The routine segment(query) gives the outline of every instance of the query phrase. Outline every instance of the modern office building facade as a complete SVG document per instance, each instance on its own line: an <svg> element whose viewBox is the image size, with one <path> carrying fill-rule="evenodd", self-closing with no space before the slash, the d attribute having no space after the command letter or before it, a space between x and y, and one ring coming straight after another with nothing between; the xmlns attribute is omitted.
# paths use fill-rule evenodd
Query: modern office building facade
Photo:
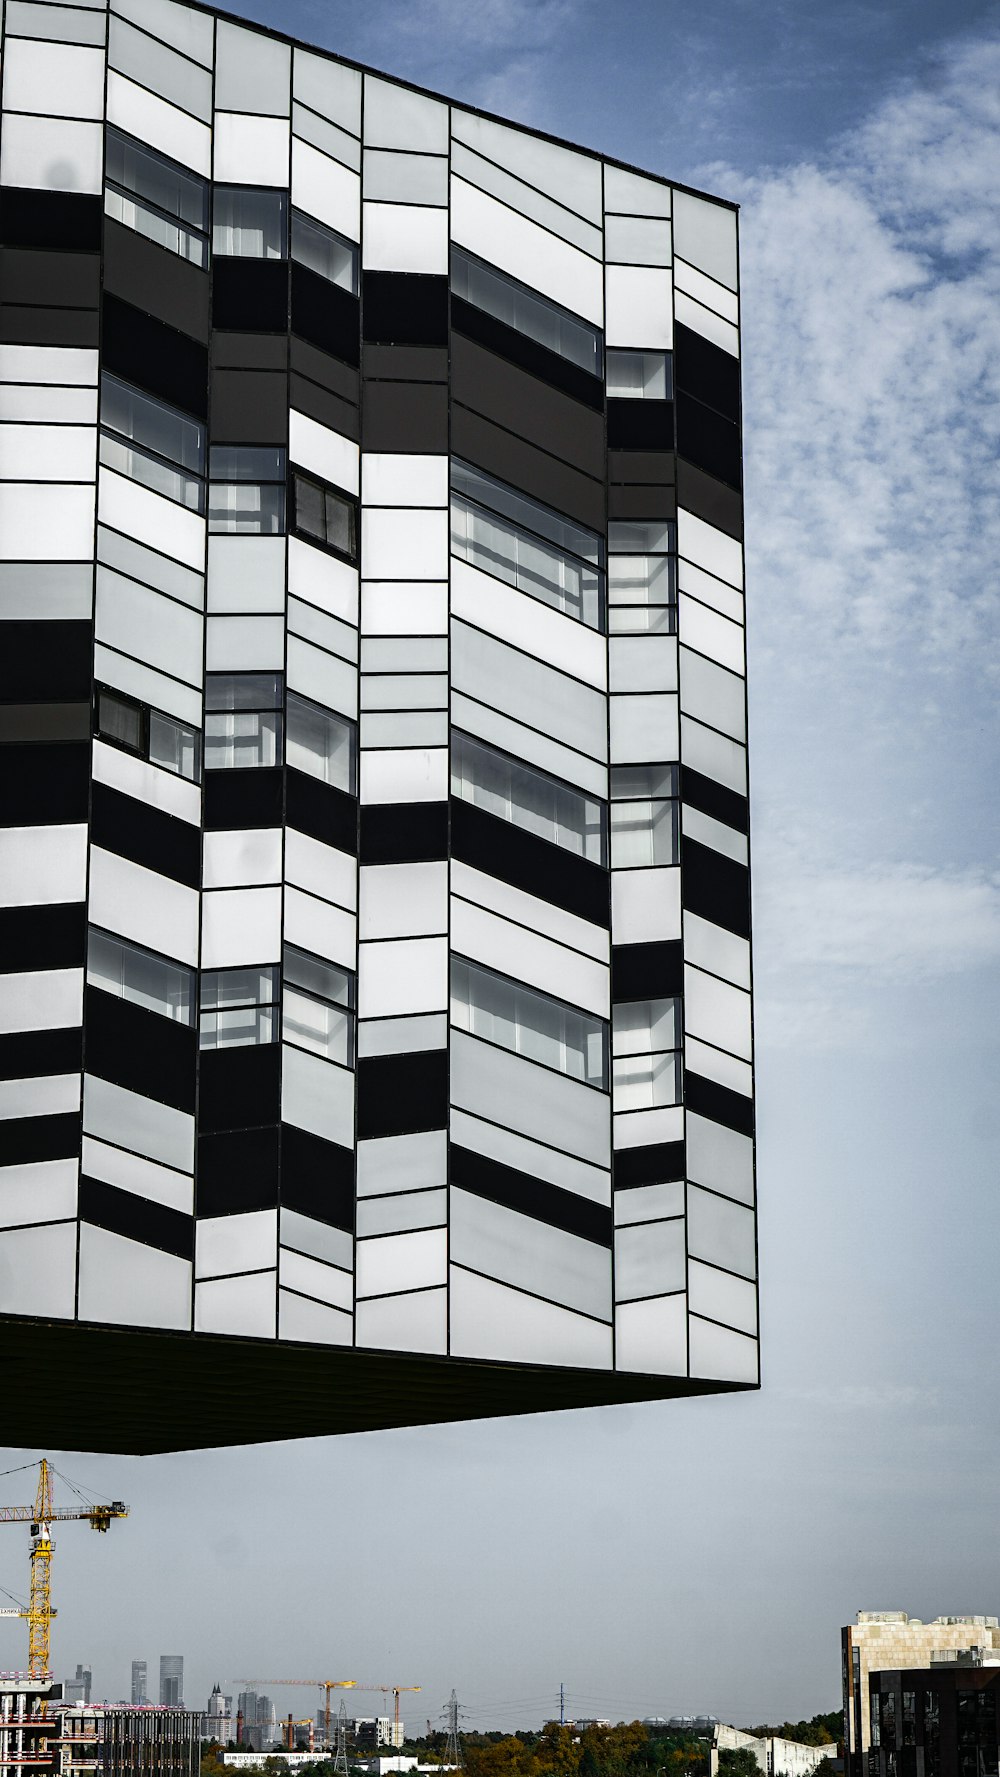
<svg viewBox="0 0 1000 1777"><path fill-rule="evenodd" d="M757 1354L737 252L734 207L176 0L6 0L0 145L0 820L1 1063L0 1340L87 1383L79 1437L93 1447L141 1450L282 1436L284 1423L329 1431L757 1386ZM26 1444L43 1434L41 1404L25 1398L7 1432ZM289 1418L233 1411L270 1393Z"/></svg>
<svg viewBox="0 0 1000 1777"><path fill-rule="evenodd" d="M996 1777L1000 1766L1000 1655L973 1665L970 1656L926 1668L880 1671L871 1673L869 1747L866 1757L866 1777Z"/></svg>
<svg viewBox="0 0 1000 1777"><path fill-rule="evenodd" d="M183 1710L184 1669L183 1655L161 1655L159 1661L159 1702L161 1707Z"/></svg>
<svg viewBox="0 0 1000 1777"><path fill-rule="evenodd" d="M899 1611L859 1612L855 1623L842 1628L842 1681L844 1716L845 1771L848 1777L868 1777L872 1722L874 1717L871 1695L874 1674L918 1672L934 1663L944 1666L973 1656L1000 1660L1000 1618L980 1615L944 1616L926 1622ZM918 1688L916 1676L906 1687L908 1693ZM907 1746L916 1744L909 1738Z"/></svg>

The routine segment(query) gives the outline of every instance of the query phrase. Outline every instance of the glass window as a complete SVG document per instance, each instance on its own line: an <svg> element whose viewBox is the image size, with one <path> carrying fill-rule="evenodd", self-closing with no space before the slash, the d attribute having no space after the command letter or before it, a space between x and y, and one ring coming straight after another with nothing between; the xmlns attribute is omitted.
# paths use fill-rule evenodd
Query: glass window
<svg viewBox="0 0 1000 1777"><path fill-rule="evenodd" d="M607 863L607 811L604 803L455 730L452 736L451 793L507 821L604 867Z"/></svg>
<svg viewBox="0 0 1000 1777"><path fill-rule="evenodd" d="M214 193L213 210L213 249L218 255L271 259L281 259L287 257L287 194L280 190L217 186Z"/></svg>
<svg viewBox="0 0 1000 1777"><path fill-rule="evenodd" d="M620 1003L613 1007L613 1107L616 1112L638 1110L680 1103L680 1047L681 1035L680 1002L676 997Z"/></svg>
<svg viewBox="0 0 1000 1777"><path fill-rule="evenodd" d="M209 674L206 684L205 769L238 769L276 766L282 762L282 675L271 673Z"/></svg>
<svg viewBox="0 0 1000 1777"><path fill-rule="evenodd" d="M128 750L142 754L145 750L145 728L143 707L112 693L100 690L97 697L97 731L102 738L112 741Z"/></svg>
<svg viewBox="0 0 1000 1777"><path fill-rule="evenodd" d="M354 980L352 975L293 946L285 945L283 953L283 982L282 1039L343 1065L352 1066L354 1061Z"/></svg>
<svg viewBox="0 0 1000 1777"><path fill-rule="evenodd" d="M110 217L180 256L204 268L208 261L208 182L110 127L107 132L105 211Z"/></svg>
<svg viewBox="0 0 1000 1777"><path fill-rule="evenodd" d="M603 1020L472 963L456 958L451 965L451 1021L456 1027L602 1090L607 1090L607 1024Z"/></svg>
<svg viewBox="0 0 1000 1777"><path fill-rule="evenodd" d="M358 292L358 248L329 228L293 209L291 215L291 258L355 296Z"/></svg>
<svg viewBox="0 0 1000 1777"><path fill-rule="evenodd" d="M287 703L286 759L289 765L332 785L350 795L356 794L357 725L294 693L288 692Z"/></svg>
<svg viewBox="0 0 1000 1777"><path fill-rule="evenodd" d="M607 394L609 398L668 399L672 394L672 355L661 351L609 350L606 355L606 374Z"/></svg>
<svg viewBox="0 0 1000 1777"><path fill-rule="evenodd" d="M197 729L174 718L155 711L149 711L149 761L195 783L200 780L201 736Z"/></svg>
<svg viewBox="0 0 1000 1777"><path fill-rule="evenodd" d="M294 527L297 534L325 546L351 560L356 559L356 504L349 497L296 471L293 478Z"/></svg>
<svg viewBox="0 0 1000 1777"><path fill-rule="evenodd" d="M88 984L181 1023L192 1026L194 1018L194 974L192 970L95 928L91 928L88 935L87 976Z"/></svg>
<svg viewBox="0 0 1000 1777"><path fill-rule="evenodd" d="M199 1041L201 1049L267 1044L277 1040L278 968L252 966L224 970L204 971L201 975Z"/></svg>
<svg viewBox="0 0 1000 1777"><path fill-rule="evenodd" d="M453 293L596 376L602 373L603 343L600 331L545 297L461 249L452 249L451 286Z"/></svg>
<svg viewBox="0 0 1000 1777"><path fill-rule="evenodd" d="M209 459L210 475L208 514L209 532L247 535L282 534L285 528L285 451L272 447L212 446Z"/></svg>
<svg viewBox="0 0 1000 1777"><path fill-rule="evenodd" d="M611 862L613 868L636 868L676 864L679 860L679 815L677 766L616 766L611 773Z"/></svg>
<svg viewBox="0 0 1000 1777"><path fill-rule="evenodd" d="M451 480L451 551L457 557L551 605L595 629L603 628L604 541L600 536L490 476L457 460L453 460Z"/></svg>
<svg viewBox="0 0 1000 1777"><path fill-rule="evenodd" d="M608 533L608 582L609 628L612 633L674 633L676 629L675 527L672 522L612 521Z"/></svg>
<svg viewBox="0 0 1000 1777"><path fill-rule="evenodd" d="M105 373L101 379L101 419L100 462L199 513L204 509L205 429L199 422L147 394Z"/></svg>

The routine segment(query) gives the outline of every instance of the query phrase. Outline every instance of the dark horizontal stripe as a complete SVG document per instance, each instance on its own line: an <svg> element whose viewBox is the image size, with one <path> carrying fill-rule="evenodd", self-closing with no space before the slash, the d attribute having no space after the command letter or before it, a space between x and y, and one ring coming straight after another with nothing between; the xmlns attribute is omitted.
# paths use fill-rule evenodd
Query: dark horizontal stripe
<svg viewBox="0 0 1000 1777"><path fill-rule="evenodd" d="M676 455L672 449L625 449L608 451L608 483L620 489L626 485L638 494L642 488L673 489L676 478Z"/></svg>
<svg viewBox="0 0 1000 1777"><path fill-rule="evenodd" d="M432 346L410 346L366 342L363 351L363 375L367 382L382 380L403 381L430 384L446 384L448 380L449 356L447 348Z"/></svg>
<svg viewBox="0 0 1000 1777"><path fill-rule="evenodd" d="M107 218L105 224L103 268L104 290L204 344L208 341L210 279L208 271L155 243L136 231Z"/></svg>
<svg viewBox="0 0 1000 1777"><path fill-rule="evenodd" d="M360 360L360 306L357 298L303 265L293 261L291 269L291 331L313 346L352 367L358 367Z"/></svg>
<svg viewBox="0 0 1000 1777"><path fill-rule="evenodd" d="M361 1139L415 1132L446 1127L448 1114L448 1053L441 1050L363 1058L357 1064L358 1093L357 1135Z"/></svg>
<svg viewBox="0 0 1000 1777"><path fill-rule="evenodd" d="M99 345L99 316L97 310L52 306L33 306L5 302L0 291L0 339L2 343L94 349Z"/></svg>
<svg viewBox="0 0 1000 1777"><path fill-rule="evenodd" d="M681 869L682 899L684 908L744 938L750 938L749 872L747 867L690 838L681 836Z"/></svg>
<svg viewBox="0 0 1000 1777"><path fill-rule="evenodd" d="M284 774L280 768L206 770L203 782L204 823L206 830L226 830L277 827L283 824Z"/></svg>
<svg viewBox="0 0 1000 1777"><path fill-rule="evenodd" d="M7 746L0 757L0 826L58 825L82 823L87 821L90 790L90 741Z"/></svg>
<svg viewBox="0 0 1000 1777"><path fill-rule="evenodd" d="M609 400L607 406L607 440L609 449L639 452L672 452L674 448L674 411L672 401L622 398Z"/></svg>
<svg viewBox="0 0 1000 1777"><path fill-rule="evenodd" d="M81 1120L78 1112L0 1120L0 1165L26 1164L76 1157L80 1152Z"/></svg>
<svg viewBox="0 0 1000 1777"><path fill-rule="evenodd" d="M0 1079L29 1078L82 1071L83 1025L51 1030L7 1033L0 1035Z"/></svg>
<svg viewBox="0 0 1000 1777"><path fill-rule="evenodd" d="M680 995L683 987L683 946L680 940L612 946L612 999L616 1002Z"/></svg>
<svg viewBox="0 0 1000 1777"><path fill-rule="evenodd" d="M608 487L608 520L668 520L677 517L677 494L668 477L662 485L623 485L619 482ZM614 468L615 462L622 462L619 453L613 461L609 460L609 474Z"/></svg>
<svg viewBox="0 0 1000 1777"><path fill-rule="evenodd" d="M82 1220L147 1246L190 1260L194 1255L195 1222L194 1217L82 1174L80 1180L79 1213Z"/></svg>
<svg viewBox="0 0 1000 1777"><path fill-rule="evenodd" d="M286 812L287 824L322 842L353 855L358 853L358 803L356 798L307 774L289 767L286 772Z"/></svg>
<svg viewBox="0 0 1000 1777"><path fill-rule="evenodd" d="M752 1136L754 1129L753 1104L752 1099L685 1069L684 1080L684 1101L687 1109L745 1135Z"/></svg>
<svg viewBox="0 0 1000 1777"><path fill-rule="evenodd" d="M100 782L92 785L91 838L94 844L196 890L201 883L201 834L198 828L149 804Z"/></svg>
<svg viewBox="0 0 1000 1777"><path fill-rule="evenodd" d="M362 284L362 323L364 339L375 343L420 346L445 346L448 338L448 282L444 276L378 271L363 273Z"/></svg>
<svg viewBox="0 0 1000 1777"><path fill-rule="evenodd" d="M96 311L100 297L100 258L97 253L57 252L5 246L0 249L0 291L5 305L37 305L57 311L74 310Z"/></svg>
<svg viewBox="0 0 1000 1777"><path fill-rule="evenodd" d="M225 368L213 371L211 381L212 443L251 444L283 447L287 444L289 401L287 376L285 372Z"/></svg>
<svg viewBox="0 0 1000 1777"><path fill-rule="evenodd" d="M451 399L451 447L455 455L593 530L603 532L606 522L606 493L604 463L599 477L587 474L549 451Z"/></svg>
<svg viewBox="0 0 1000 1777"><path fill-rule="evenodd" d="M0 199L0 239L6 244L18 247L99 253L101 248L102 214L103 206L100 196L75 193L4 187Z"/></svg>
<svg viewBox="0 0 1000 1777"><path fill-rule="evenodd" d="M681 801L745 834L749 831L749 804L747 798L687 766L681 765Z"/></svg>
<svg viewBox="0 0 1000 1777"><path fill-rule="evenodd" d="M0 744L38 744L89 740L91 731L91 707L89 701L72 702L39 702L0 704Z"/></svg>
<svg viewBox="0 0 1000 1777"><path fill-rule="evenodd" d="M270 1208L277 1206L279 1185L279 1143L277 1127L202 1135L197 1142L198 1160L196 1211L199 1217Z"/></svg>
<svg viewBox="0 0 1000 1777"><path fill-rule="evenodd" d="M451 321L454 330L493 351L598 412L604 410L604 386L601 379L460 297L451 295Z"/></svg>
<svg viewBox="0 0 1000 1777"><path fill-rule="evenodd" d="M355 1156L353 1151L289 1124L282 1124L281 1129L281 1202L283 1206L348 1232L354 1230L355 1174Z"/></svg>
<svg viewBox="0 0 1000 1777"><path fill-rule="evenodd" d="M603 480L605 473L605 431L601 415L581 406L579 402L479 344L455 332L452 339L451 368L451 400L469 408L583 472Z"/></svg>
<svg viewBox="0 0 1000 1777"><path fill-rule="evenodd" d="M399 453L447 454L449 446L449 416L448 391L446 385L380 380L366 383L362 417L362 443L364 451L385 451Z"/></svg>
<svg viewBox="0 0 1000 1777"><path fill-rule="evenodd" d="M201 1050L199 1074L198 1119L199 1132L208 1133L277 1124L280 1116L280 1044L275 1043Z"/></svg>
<svg viewBox="0 0 1000 1777"><path fill-rule="evenodd" d="M203 420L207 417L208 383L208 352L202 344L106 291L103 302L102 348L104 369ZM242 266L254 263L243 260L234 262Z"/></svg>
<svg viewBox="0 0 1000 1777"><path fill-rule="evenodd" d="M737 490L742 484L742 450L740 430L737 424L721 416L689 394L679 391L676 405L677 447L679 455L705 472Z"/></svg>
<svg viewBox="0 0 1000 1777"><path fill-rule="evenodd" d="M86 953L86 909L84 903L69 902L49 905L0 908L0 973L83 967Z"/></svg>
<svg viewBox="0 0 1000 1777"><path fill-rule="evenodd" d="M360 399L360 380L357 368L344 362L339 354L334 354L296 335L294 329L289 344L289 368L356 409ZM340 291L350 304L354 322L353 330L356 341L359 321L359 309L357 300ZM320 280L328 291L330 287L326 280ZM293 292L296 269L293 264Z"/></svg>
<svg viewBox="0 0 1000 1777"><path fill-rule="evenodd" d="M451 798L452 853L455 858L607 930L610 925L610 873L597 864L491 814L460 798Z"/></svg>
<svg viewBox="0 0 1000 1777"><path fill-rule="evenodd" d="M693 396L733 423L740 420L740 361L730 353L683 324L677 323L674 330L674 371L677 388Z"/></svg>
<svg viewBox="0 0 1000 1777"><path fill-rule="evenodd" d="M686 460L681 452L678 457L677 470L677 501L680 506L737 540L743 538L743 511L740 491Z"/></svg>
<svg viewBox="0 0 1000 1777"><path fill-rule="evenodd" d="M670 1143L661 1143L614 1151L613 1160L613 1176L615 1189L629 1189L647 1185L683 1180L685 1176L685 1146L683 1140Z"/></svg>
<svg viewBox="0 0 1000 1777"><path fill-rule="evenodd" d="M289 274L287 261L224 256L216 254L213 261L212 288L212 325L223 330L287 334L289 319Z"/></svg>
<svg viewBox="0 0 1000 1777"><path fill-rule="evenodd" d="M567 1190L452 1143L449 1149L449 1177L452 1184L551 1226L572 1233L601 1246L610 1247L613 1239L613 1221L611 1209Z"/></svg>
<svg viewBox="0 0 1000 1777"><path fill-rule="evenodd" d="M197 1033L192 1027L88 985L85 991L85 1063L87 1072L188 1114L194 1114L197 1064Z"/></svg>
<svg viewBox="0 0 1000 1777"><path fill-rule="evenodd" d="M444 859L448 854L448 803L443 801L396 804L372 804L361 806L359 861L364 864L386 864Z"/></svg>
<svg viewBox="0 0 1000 1777"><path fill-rule="evenodd" d="M6 703L90 701L91 691L93 632L89 620L17 620L3 622L3 646L0 652L0 697Z"/></svg>

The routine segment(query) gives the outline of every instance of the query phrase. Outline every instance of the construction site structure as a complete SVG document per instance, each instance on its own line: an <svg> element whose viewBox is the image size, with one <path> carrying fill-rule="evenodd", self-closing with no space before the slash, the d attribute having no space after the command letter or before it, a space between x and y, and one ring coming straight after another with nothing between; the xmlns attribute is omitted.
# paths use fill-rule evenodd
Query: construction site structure
<svg viewBox="0 0 1000 1777"><path fill-rule="evenodd" d="M326 1747L329 1748L331 1727L330 1714L330 1695L333 1689L355 1688L355 1681L349 1680L330 1681L326 1680L282 1679L270 1678L265 1680L253 1679L242 1679L238 1681L248 1687L266 1685L275 1688L297 1686L307 1686L321 1689L324 1693L324 1739ZM241 1724L238 1724L237 1744L242 1742Z"/></svg>
<svg viewBox="0 0 1000 1777"><path fill-rule="evenodd" d="M29 1522L31 1531L29 1604L26 1611L6 1611L2 1613L27 1617L29 1633L28 1672L34 1679L44 1679L51 1674L50 1651L51 1623L56 1613L51 1604L51 1566L54 1547L50 1527L53 1522L83 1521L99 1532L106 1533L112 1520L127 1517L129 1509L122 1501L85 1505L83 1509L55 1508L53 1498L53 1468L44 1457L38 1464L39 1476L34 1506L0 1506L0 1522Z"/></svg>

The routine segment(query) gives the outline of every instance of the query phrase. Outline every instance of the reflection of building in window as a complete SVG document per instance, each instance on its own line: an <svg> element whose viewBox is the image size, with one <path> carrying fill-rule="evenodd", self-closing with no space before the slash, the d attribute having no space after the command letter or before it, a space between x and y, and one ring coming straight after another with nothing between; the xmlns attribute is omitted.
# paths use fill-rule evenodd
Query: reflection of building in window
<svg viewBox="0 0 1000 1777"><path fill-rule="evenodd" d="M274 673L209 674L206 685L205 765L207 770L271 767L282 763L282 676Z"/></svg>
<svg viewBox="0 0 1000 1777"><path fill-rule="evenodd" d="M596 629L603 627L604 543L601 537L483 472L454 459L452 466L451 545L453 555Z"/></svg>
<svg viewBox="0 0 1000 1777"><path fill-rule="evenodd" d="M451 756L451 793L495 816L596 863L606 865L606 806L597 800L456 730L453 734Z"/></svg>
<svg viewBox="0 0 1000 1777"><path fill-rule="evenodd" d="M456 1027L602 1090L607 1090L607 1026L604 1021L556 999L457 957L452 964L451 1021Z"/></svg>

